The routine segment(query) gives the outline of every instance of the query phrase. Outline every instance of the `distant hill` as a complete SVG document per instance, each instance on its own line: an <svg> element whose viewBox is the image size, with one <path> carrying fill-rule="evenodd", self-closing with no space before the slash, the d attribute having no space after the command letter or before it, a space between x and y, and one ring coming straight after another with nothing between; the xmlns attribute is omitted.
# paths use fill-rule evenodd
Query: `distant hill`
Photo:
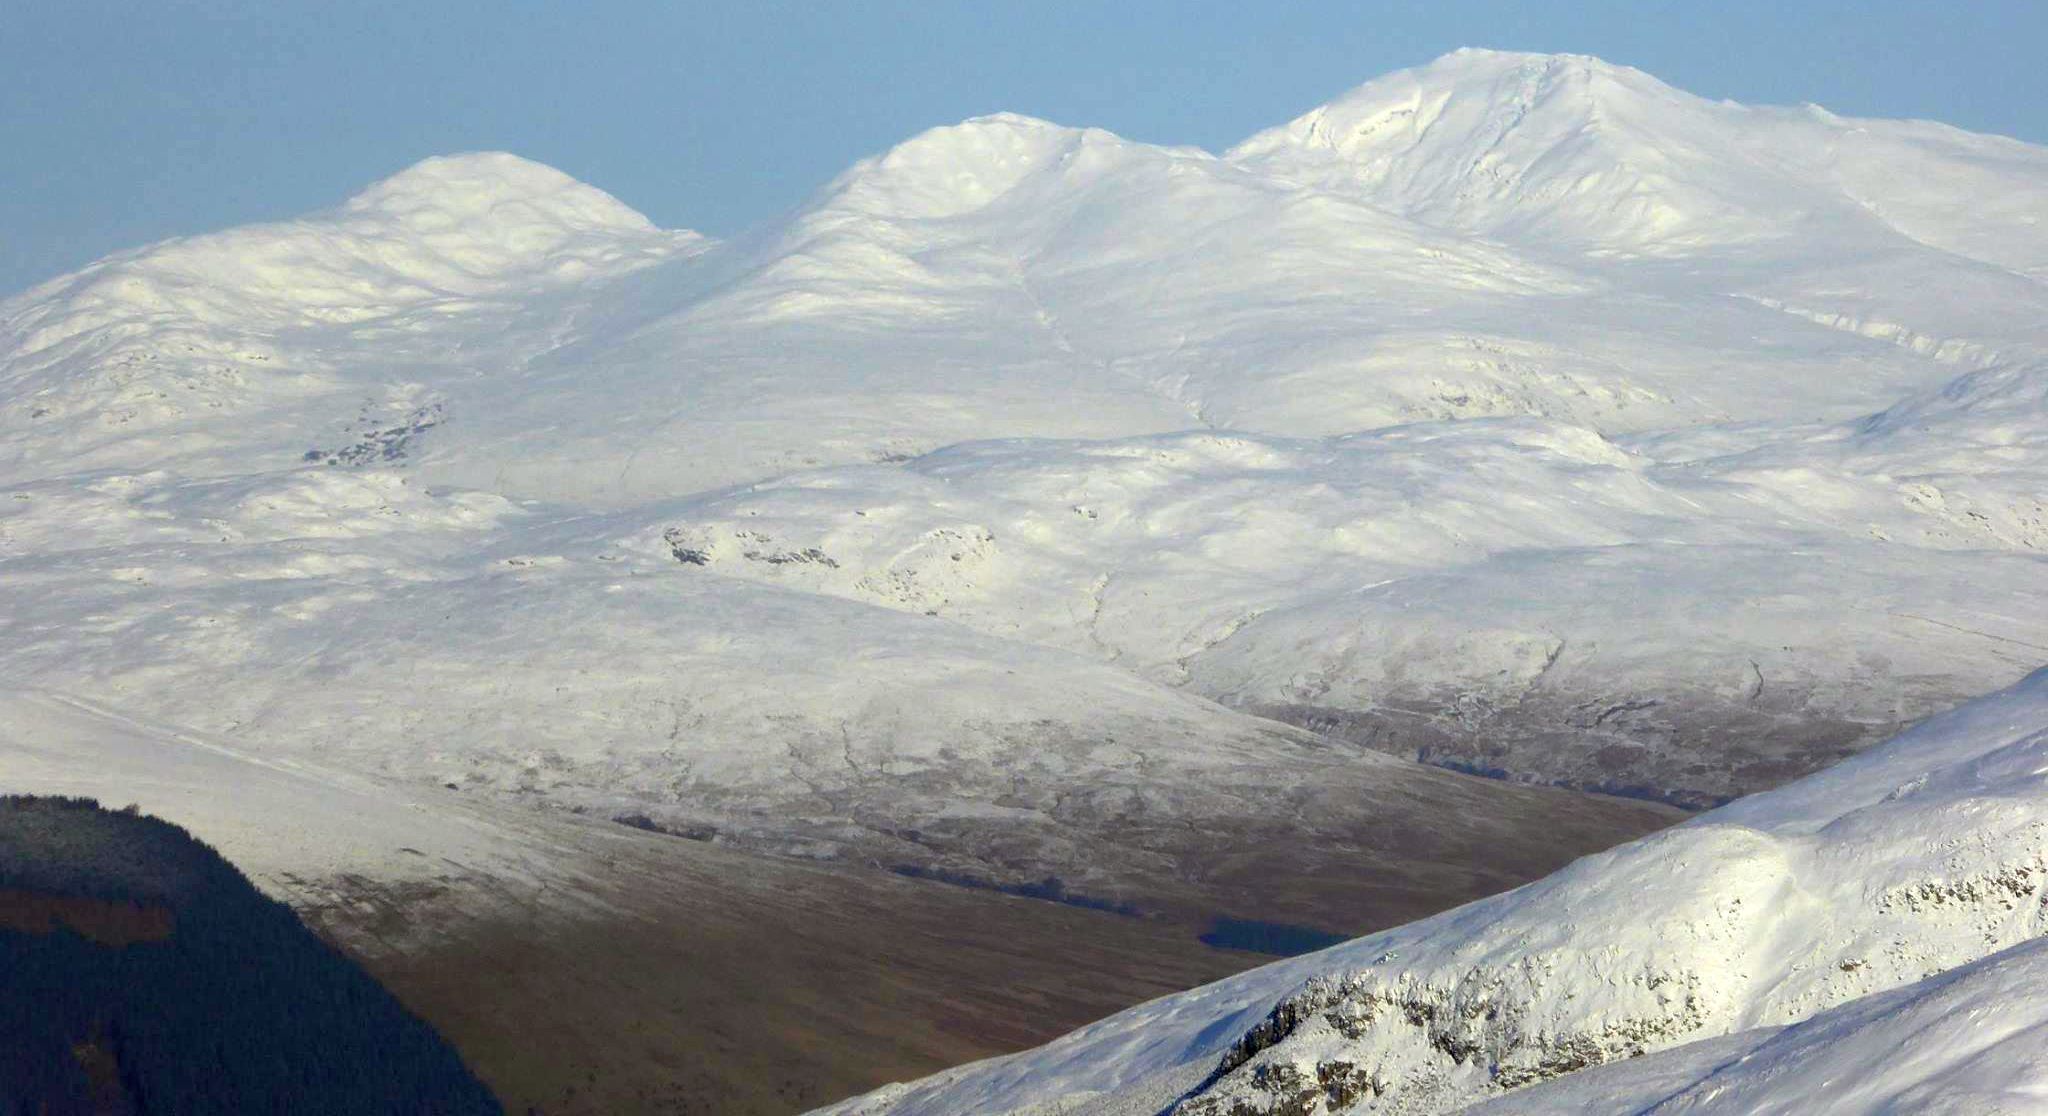
<svg viewBox="0 0 2048 1116"><path fill-rule="evenodd" d="M0 797L0 1115L131 1114L499 1113L502 1108L447 1044L366 974L311 933L286 906L264 897L213 849L176 825L129 811L105 811L92 798Z"/></svg>

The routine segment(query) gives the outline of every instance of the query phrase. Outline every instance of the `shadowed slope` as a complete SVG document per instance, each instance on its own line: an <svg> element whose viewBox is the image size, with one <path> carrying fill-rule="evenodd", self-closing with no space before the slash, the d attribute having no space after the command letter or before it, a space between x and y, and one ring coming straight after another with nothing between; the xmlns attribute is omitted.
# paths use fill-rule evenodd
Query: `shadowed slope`
<svg viewBox="0 0 2048 1116"><path fill-rule="evenodd" d="M166 821L100 810L90 799L0 798L0 1095L10 1112L176 1114L433 1112L497 1113L500 1107L441 1040L365 974L310 934L285 906L263 897L214 851Z"/></svg>

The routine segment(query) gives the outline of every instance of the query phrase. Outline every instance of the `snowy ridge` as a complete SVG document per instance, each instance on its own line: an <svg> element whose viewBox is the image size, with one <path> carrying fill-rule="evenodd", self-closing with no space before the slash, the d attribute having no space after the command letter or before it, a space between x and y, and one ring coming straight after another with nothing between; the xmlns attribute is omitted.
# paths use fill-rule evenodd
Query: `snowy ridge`
<svg viewBox="0 0 2048 1116"><path fill-rule="evenodd" d="M1285 437L1334 435L1420 419L1537 415L1614 434L1737 419L1859 417L1973 367L2041 356L2043 234L2027 222L2043 187L2039 149L1946 129L1707 103L1594 60L1469 52L1369 84L1294 124L1219 156L1001 114L931 131L853 168L789 218L725 245L656 230L596 191L506 156L469 156L406 173L325 217L181 241L115 258L10 301L0 335L19 419L0 443L5 461L153 468L178 450L250 445L253 408L278 452L320 448L366 395L392 423L433 402L451 416L417 460L429 478L518 496L620 505L991 437L1121 437L1214 426ZM1449 114L1400 150L1329 148L1338 120L1420 98ZM1509 184L1480 200L1502 227L1440 216L1419 190L1470 190L1484 159L1561 175L1573 188ZM1716 199L1675 228L1615 222L1615 205L1690 208L1672 193ZM1509 226L1539 213L1548 226L1607 229L1624 241L1600 246ZM1647 187L1614 168L1663 160ZM1356 166L1409 169L1362 183ZM209 452L192 468L231 469Z"/></svg>
<svg viewBox="0 0 2048 1116"><path fill-rule="evenodd" d="M1638 70L1579 55L1538 55L1466 49L1419 68L1383 77L1232 149L1225 158L1299 181L1364 194L1427 222L1503 236L1596 245L1609 250L1660 255L1739 247L1809 254L1815 243L1881 229L1940 250L2038 278L2048 260L2048 234L2038 217L2048 206L2048 159L2038 147L1927 123L1845 119L1816 106L1775 108L1711 102L1673 88ZM1954 199L1976 189L1983 203L1944 209L1936 198ZM1884 168L1925 162L1932 174L1901 176Z"/></svg>
<svg viewBox="0 0 2048 1116"><path fill-rule="evenodd" d="M1588 857L1538 883L1413 924L1140 1007L1022 1056L995 1060L828 1110L847 1113L1040 1112L1060 1098L1110 1111L1113 1096L1192 1088L1174 1109L1182 1113L1448 1112L1475 1098L1613 1060L1725 1034L1795 1022L1866 995L1899 987L2048 934L2048 670L2008 690L1963 706L1837 767L1610 852Z"/></svg>
<svg viewBox="0 0 2048 1116"><path fill-rule="evenodd" d="M1757 204L1770 194L1770 176L1728 139L1740 109L1716 105L1673 89L1642 72L1581 55L1538 56L1467 50L1425 67L1379 79L1282 127L1253 137L1229 153L1231 158L1326 186L1361 191L1427 221L1487 232L1557 236L1658 254L1711 245L1741 244L1783 235L1807 216L1797 204Z"/></svg>
<svg viewBox="0 0 2048 1116"><path fill-rule="evenodd" d="M290 448L264 444L268 426L299 426L300 450L323 437L304 428L306 411L365 409L362 425L414 423L437 414L438 386L392 373L470 371L459 350L479 337L557 315L576 289L703 246L696 234L663 232L608 195L544 166L499 152L430 159L364 190L335 209L296 220L178 239L113 256L0 303L0 407L10 431L0 446L0 465L18 474L95 465L158 467L187 454L202 472L239 472L292 460ZM274 451L272 460L250 459L251 449Z"/></svg>
<svg viewBox="0 0 2048 1116"><path fill-rule="evenodd" d="M1510 784L1555 781L1702 805L1791 780L2042 665L2048 538L2048 151L1935 126L1710 103L1595 59L1464 52L1372 83L1220 155L1000 114L930 131L852 168L788 216L726 243L657 228L596 189L506 154L431 159L324 213L123 252L0 306L0 674L27 691L83 695L265 762L321 762L452 800L630 817L757 851L1033 880L1057 873L1112 899L1199 884L1211 904L1257 892L1223 875L1240 848L1273 854L1348 901L1387 890L1416 905L1528 878L1469 853L1641 833L1668 811ZM1301 993L1191 1105L1281 1106L1298 1085L1426 1109L1629 1052L1801 1018L2037 933L2038 843L2023 775L1970 762L1983 709L2035 717L2039 675L1998 699L1899 739L1955 755L1890 770L1855 811L1741 820L1890 761L1855 764L1445 918L1149 1008L1041 1053L900 1094L906 1112L1028 1105L1112 1088L1163 1106L1217 1071L1224 1051ZM1585 945L1648 893L1656 935ZM1835 912L1800 929L1771 915L1810 904ZM1414 760L1508 777L1464 779Z"/></svg>
<svg viewBox="0 0 2048 1116"><path fill-rule="evenodd" d="M333 210L290 221L176 239L109 258L10 299L10 309L37 311L17 351L31 355L86 330L105 328L104 318L48 315L55 300L94 302L114 314L125 304L132 313L277 326L367 320L427 300L485 295L525 281L574 282L636 253L655 254L676 235L663 233L617 200L548 167L503 152L431 158L364 189Z"/></svg>
<svg viewBox="0 0 2048 1116"><path fill-rule="evenodd" d="M2039 1110L2048 1094L2048 1007L2037 993L2048 973L2048 941L2036 940L1888 993L1864 997L1783 1029L1765 1028L1576 1074L1464 1110L1470 1116L1563 1116L1591 1112L1704 1113L1785 1116L1812 1112L1953 1114L1960 1116L2019 1116Z"/></svg>

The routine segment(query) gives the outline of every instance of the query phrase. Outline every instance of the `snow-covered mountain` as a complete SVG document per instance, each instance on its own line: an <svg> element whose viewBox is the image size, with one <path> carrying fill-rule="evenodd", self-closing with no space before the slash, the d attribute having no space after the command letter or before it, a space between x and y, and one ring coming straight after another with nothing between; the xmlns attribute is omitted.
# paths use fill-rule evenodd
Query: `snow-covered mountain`
<svg viewBox="0 0 2048 1116"><path fill-rule="evenodd" d="M796 212L728 245L658 231L605 195L505 155L432 160L311 219L180 240L112 258L28 293L7 306L10 458L29 461L114 441L128 450L85 460L165 465L177 447L136 435L225 426L243 451L259 441L248 417L279 394L331 388L374 396L382 419L431 400L448 407L445 428L419 446L427 476L489 480L518 497L637 500L986 437L1132 435L1207 426L1296 437L1346 433L1413 419L1536 414L1614 433L1725 419L1856 418L1965 368L2037 354L2048 153L1935 125L1839 120L1823 113L1709 104L1597 59L1463 52L1363 88L1220 157L1004 115L934 130L851 169ZM353 399L300 408L300 427L280 450L340 450L333 432L356 413ZM203 467L246 472L247 455ZM1617 220L1633 204L1655 220Z"/></svg>
<svg viewBox="0 0 2048 1116"><path fill-rule="evenodd" d="M1172 1112L1186 1116L1270 1113L1434 1113L1587 1068L1677 1046L1679 1053L1501 1102L1500 1111L1643 1112L1668 1095L1666 1111L1818 1111L1940 1111L1994 1111L1970 1106L2005 1089L2040 1097L2040 1013L2033 985L2048 908L2048 669L2007 690L1962 706L1836 767L1576 864L1539 882L1459 909L1130 1010L1039 1049L882 1091L831 1110L842 1114ZM1955 1035L1902 1060L1886 1037ZM1876 1102L1915 1088L1939 1104L1886 1110ZM1944 1080L1960 1083L1981 1069L1983 1093L1938 1095Z"/></svg>
<svg viewBox="0 0 2048 1116"><path fill-rule="evenodd" d="M1497 890L1671 819L1664 808L1512 784L1552 782L1699 807L1784 783L2040 666L2048 645L2048 150L1939 126L1706 102L1597 59L1465 51L1367 85L1219 155L1002 114L929 131L851 168L794 211L728 242L656 227L601 191L507 154L429 159L321 213L123 252L0 303L0 673L12 687L86 700L281 763L318 762L396 785L651 823L743 848L1013 884L1056 876L1088 896L1366 927Z"/></svg>
<svg viewBox="0 0 2048 1116"><path fill-rule="evenodd" d="M207 677L310 636L338 655L397 630L387 617L323 625L319 608L424 613L394 590L516 568L526 604L503 637L520 654L560 645L540 616L632 569L746 610L771 599L881 633L899 622L822 596L922 614L981 632L992 664L1045 644L1143 679L1411 758L1700 804L1780 782L1966 696L2010 682L2043 655L2039 552L2048 541L2042 441L2043 151L1947 128L1705 102L1595 59L1465 52L1377 81L1220 156L1000 115L934 130L853 168L787 218L727 244L660 230L600 192L508 155L431 159L322 214L126 252L20 295L0 308L0 472L13 498L0 542L42 623L6 641L24 683L131 690L141 707L187 715L165 688L112 675ZM690 684L606 681L550 698L571 749L661 753ZM196 609L175 636L106 629L119 654L79 660L68 615L106 615L114 593L151 619ZM423 736L390 726L348 734L364 750L412 767ZM326 602L237 612L255 587ZM213 708L201 727L255 732L249 712ZM751 761L711 783L788 778ZM459 724L496 716L482 699L449 711Z"/></svg>
<svg viewBox="0 0 2048 1116"><path fill-rule="evenodd" d="M2048 161L2041 149L1930 123L1843 119L1817 106L1762 108L1698 99L1637 70L1582 56L1540 56L1462 49L1422 68L1388 75L1241 144L1225 157L1287 178L1361 196L1430 225L1578 249L1594 246L1623 255L1689 257L1726 249L1751 250L1781 258L1814 258L1816 246L1859 240L1872 245L1894 235L1954 256L2035 278L2048 272L2048 230L2039 225L2048 194L2041 177Z"/></svg>

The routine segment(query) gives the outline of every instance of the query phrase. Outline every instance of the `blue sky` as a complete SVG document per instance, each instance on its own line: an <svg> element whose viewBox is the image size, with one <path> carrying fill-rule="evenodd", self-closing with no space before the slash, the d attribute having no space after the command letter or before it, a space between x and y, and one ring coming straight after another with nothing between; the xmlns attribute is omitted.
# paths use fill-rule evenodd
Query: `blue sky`
<svg viewBox="0 0 2048 1116"><path fill-rule="evenodd" d="M123 246L319 208L430 153L507 148L605 188L662 224L726 234L792 206L849 162L930 126L1004 108L1153 141L1223 147L1383 72L1421 63L1460 45L1586 53L1637 66L1701 95L1771 103L1817 102L1843 114L1923 117L2048 143L2048 2L2024 0L1941 6L1924 3L1429 3L957 3L935 2L523 3L456 0L368 3L11 0L0 14L0 286L7 293Z"/></svg>

